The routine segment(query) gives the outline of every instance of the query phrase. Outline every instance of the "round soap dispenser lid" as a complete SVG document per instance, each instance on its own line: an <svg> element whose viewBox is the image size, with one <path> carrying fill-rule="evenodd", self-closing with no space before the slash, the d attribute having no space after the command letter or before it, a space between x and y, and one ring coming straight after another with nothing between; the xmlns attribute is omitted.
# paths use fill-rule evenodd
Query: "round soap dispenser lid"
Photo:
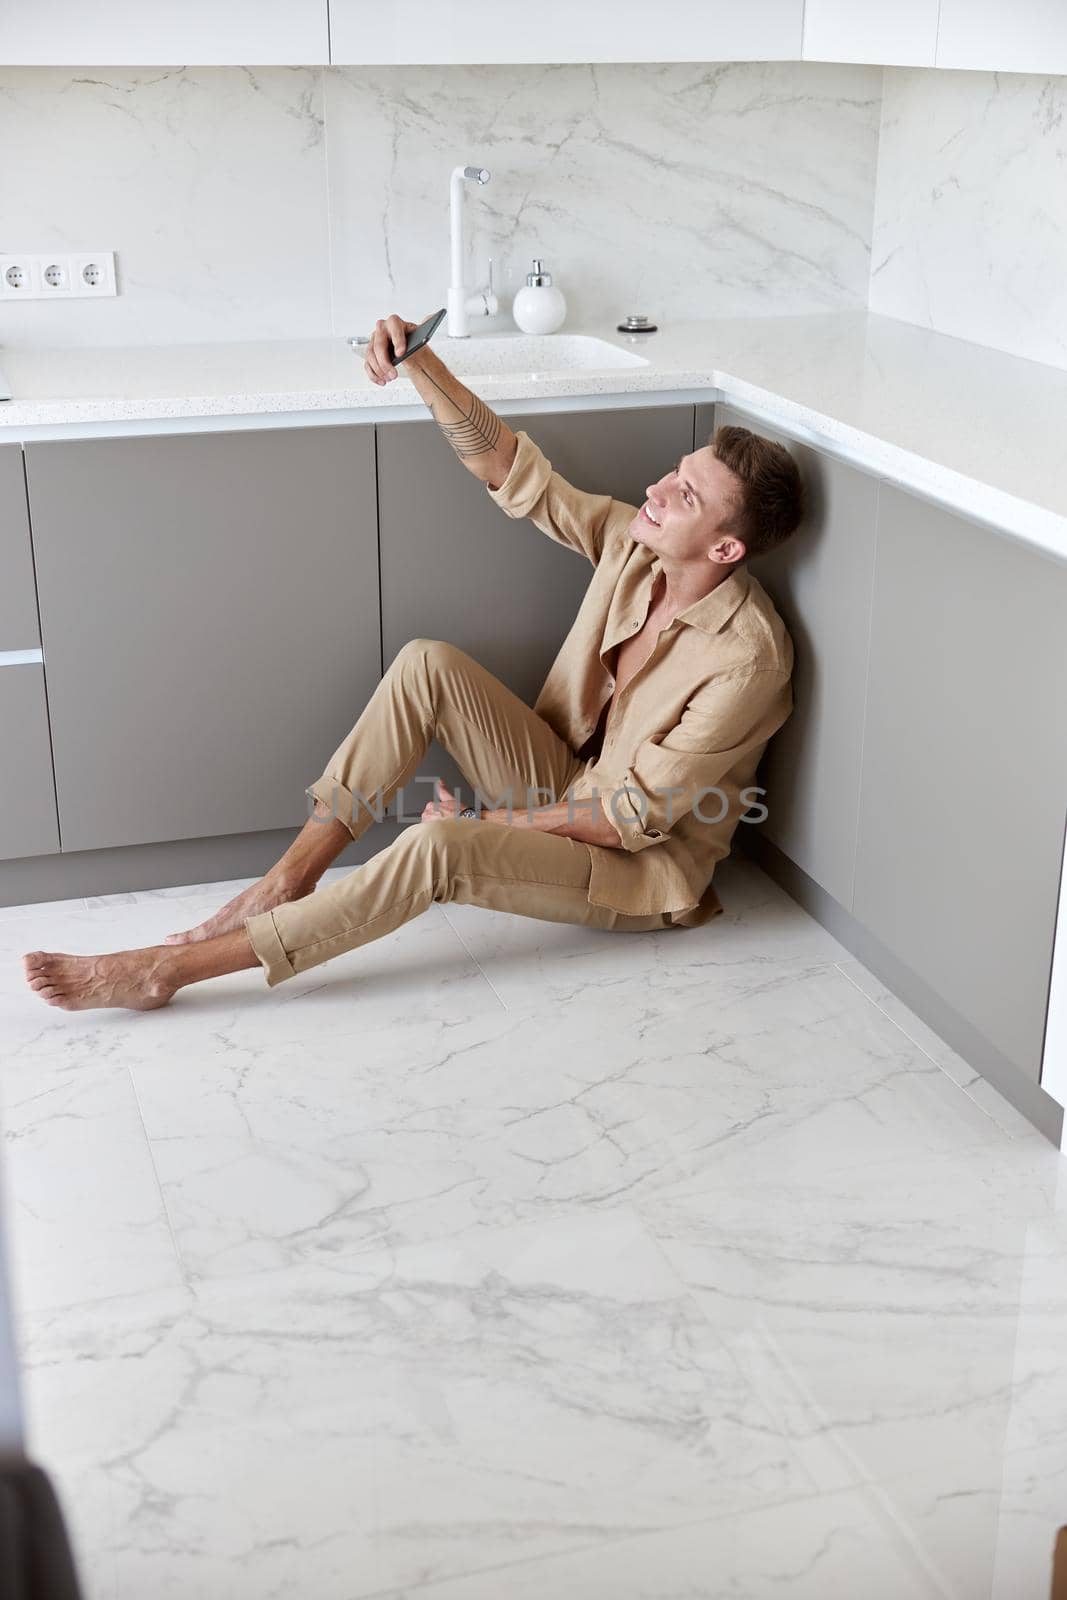
<svg viewBox="0 0 1067 1600"><path fill-rule="evenodd" d="M526 275L526 286L552 286L552 275L543 269L543 262L541 258L534 258L532 262L532 271Z"/></svg>

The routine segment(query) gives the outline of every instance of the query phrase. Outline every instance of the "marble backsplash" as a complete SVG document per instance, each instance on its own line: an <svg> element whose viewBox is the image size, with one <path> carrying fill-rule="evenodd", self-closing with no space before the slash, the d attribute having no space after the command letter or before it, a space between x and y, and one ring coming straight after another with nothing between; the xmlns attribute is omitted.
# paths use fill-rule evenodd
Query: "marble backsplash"
<svg viewBox="0 0 1067 1600"><path fill-rule="evenodd" d="M492 182L467 194L469 277L483 283L491 255L502 312L481 328L510 329L510 303L535 255L543 256L568 298L569 325L638 310L674 327L687 318L789 314L860 307L1041 361L1067 366L1066 78L783 62L779 63L338 69L295 68L0 69L0 249L115 248L122 293L114 300L0 304L0 344L82 346L323 337L362 332L391 310L416 319L444 302L448 275L448 173L458 160L487 164Z"/></svg>
<svg viewBox="0 0 1067 1600"><path fill-rule="evenodd" d="M489 166L493 180L467 198L470 271L482 283L490 254L503 311L485 327L511 328L510 303L534 255L543 256L567 296L570 323L637 310L668 324L687 317L787 314L864 306L868 291L882 75L879 68L803 63L713 65L343 68L0 69L0 209L3 250L115 249L122 294L104 301L0 303L0 345L109 345L330 336L361 332L391 310L416 319L444 302L448 276L448 174L458 160Z"/></svg>
<svg viewBox="0 0 1067 1600"><path fill-rule="evenodd" d="M877 184L870 310L1046 363L1067 367L1067 78L993 73L886 69Z"/></svg>

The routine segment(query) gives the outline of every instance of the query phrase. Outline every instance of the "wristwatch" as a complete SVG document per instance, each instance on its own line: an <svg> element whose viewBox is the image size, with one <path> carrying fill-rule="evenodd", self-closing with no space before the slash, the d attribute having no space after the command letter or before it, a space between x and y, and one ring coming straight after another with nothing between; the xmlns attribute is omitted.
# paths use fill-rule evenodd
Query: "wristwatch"
<svg viewBox="0 0 1067 1600"><path fill-rule="evenodd" d="M478 814L473 807L467 806L457 813L457 818L477 818Z"/></svg>

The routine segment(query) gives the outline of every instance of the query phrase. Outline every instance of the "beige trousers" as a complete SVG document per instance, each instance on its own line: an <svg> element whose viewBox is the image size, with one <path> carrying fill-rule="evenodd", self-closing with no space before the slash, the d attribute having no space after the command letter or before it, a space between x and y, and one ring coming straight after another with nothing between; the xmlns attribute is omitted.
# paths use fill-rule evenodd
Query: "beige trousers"
<svg viewBox="0 0 1067 1600"><path fill-rule="evenodd" d="M589 903L590 846L565 836L454 817L410 824L390 845L342 879L303 898L246 919L244 925L270 986L388 933L437 902L472 904L545 920L625 931L646 931L674 926L668 913L634 916ZM360 717L308 794L324 802L357 840L384 806L413 778L433 736L449 751L486 809L511 806L516 814L537 806L563 801L585 764L543 719L468 654L447 642L416 638L400 650ZM436 797L427 784L423 803Z"/></svg>

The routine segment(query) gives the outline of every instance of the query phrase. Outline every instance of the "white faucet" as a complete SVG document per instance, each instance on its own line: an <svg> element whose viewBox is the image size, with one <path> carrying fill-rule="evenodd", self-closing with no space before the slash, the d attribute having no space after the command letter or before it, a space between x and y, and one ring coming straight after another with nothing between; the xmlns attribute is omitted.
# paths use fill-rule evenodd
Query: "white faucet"
<svg viewBox="0 0 1067 1600"><path fill-rule="evenodd" d="M468 316L491 315L498 311L498 300L493 290L491 257L489 264L489 283L487 289L468 293L464 281L463 210L464 180L471 180L483 185L490 180L489 170L479 167L457 167L452 170L450 185L451 277L447 301L447 333L449 337L467 337L469 333L467 322Z"/></svg>

